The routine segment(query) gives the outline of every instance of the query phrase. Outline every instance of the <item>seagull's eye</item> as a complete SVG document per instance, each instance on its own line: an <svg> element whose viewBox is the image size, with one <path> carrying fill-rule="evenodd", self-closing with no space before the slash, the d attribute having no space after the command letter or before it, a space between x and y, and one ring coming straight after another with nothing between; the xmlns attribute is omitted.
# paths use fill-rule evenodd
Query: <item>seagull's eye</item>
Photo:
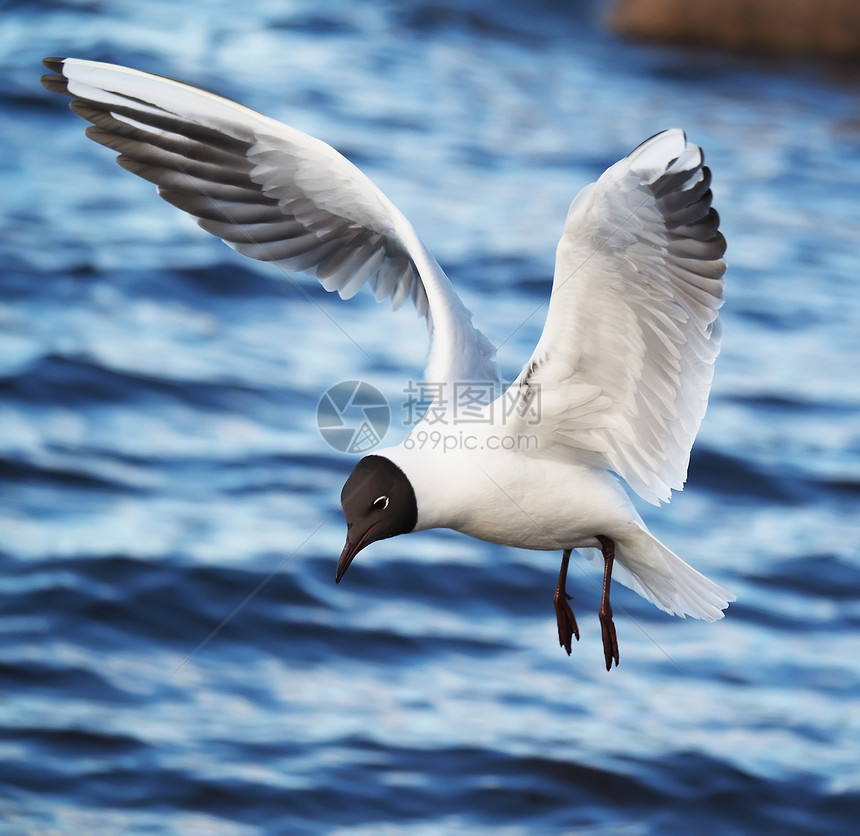
<svg viewBox="0 0 860 836"><path fill-rule="evenodd" d="M383 510L387 508L389 503L389 496L383 495L375 499L372 504L371 507L376 510Z"/></svg>

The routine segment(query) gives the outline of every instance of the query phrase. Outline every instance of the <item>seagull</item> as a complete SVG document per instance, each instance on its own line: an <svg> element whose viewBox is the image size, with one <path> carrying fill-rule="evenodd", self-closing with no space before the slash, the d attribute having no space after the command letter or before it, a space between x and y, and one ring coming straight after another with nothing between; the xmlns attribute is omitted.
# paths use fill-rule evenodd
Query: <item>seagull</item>
<svg viewBox="0 0 860 836"><path fill-rule="evenodd" d="M598 549L605 565L599 614L606 670L620 662L610 597L612 576L667 613L717 621L734 596L684 562L650 533L624 487L657 506L685 484L691 449L707 405L721 334L718 312L723 302L726 245L712 201L711 176L701 149L676 128L652 136L577 194L569 208L557 252L545 324L535 350L512 385L503 386L492 343L477 328L450 281L401 212L359 169L323 141L203 89L123 66L72 58L45 58L44 87L72 98L71 109L90 123L86 135L118 153L118 164L156 185L158 194L241 254L314 276L325 289L349 300L364 286L397 309L410 298L429 329L429 350L424 380L432 384L433 399L424 415L401 443L360 458L340 494L348 535L335 572L339 583L358 553L375 541L434 528L448 528L506 547L563 552L554 599L559 643L568 654L579 631L565 583L573 549ZM460 394L483 390L466 414Z"/></svg>

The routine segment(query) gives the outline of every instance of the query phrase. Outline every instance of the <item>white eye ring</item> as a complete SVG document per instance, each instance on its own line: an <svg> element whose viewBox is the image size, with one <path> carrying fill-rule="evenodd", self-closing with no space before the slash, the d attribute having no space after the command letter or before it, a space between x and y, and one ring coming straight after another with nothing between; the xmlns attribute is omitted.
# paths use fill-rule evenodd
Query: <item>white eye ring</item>
<svg viewBox="0 0 860 836"><path fill-rule="evenodd" d="M382 495L373 501L372 506L375 509L380 510L384 510L388 507L389 503L389 496Z"/></svg>

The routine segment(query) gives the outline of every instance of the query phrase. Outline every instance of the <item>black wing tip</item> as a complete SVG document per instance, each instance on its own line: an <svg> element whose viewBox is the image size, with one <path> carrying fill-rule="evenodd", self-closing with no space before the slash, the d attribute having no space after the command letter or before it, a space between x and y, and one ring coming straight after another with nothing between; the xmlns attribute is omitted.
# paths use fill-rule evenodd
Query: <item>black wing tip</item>
<svg viewBox="0 0 860 836"><path fill-rule="evenodd" d="M40 79L42 85L51 92L55 92L61 94L68 94L67 80L63 73L63 64L66 59L57 57L47 57L42 59L42 64L48 69L52 70L54 74L43 74Z"/></svg>
<svg viewBox="0 0 860 836"><path fill-rule="evenodd" d="M68 90L68 85L67 80L64 76L50 75L43 75L40 80L43 86L49 91L63 95L71 95Z"/></svg>

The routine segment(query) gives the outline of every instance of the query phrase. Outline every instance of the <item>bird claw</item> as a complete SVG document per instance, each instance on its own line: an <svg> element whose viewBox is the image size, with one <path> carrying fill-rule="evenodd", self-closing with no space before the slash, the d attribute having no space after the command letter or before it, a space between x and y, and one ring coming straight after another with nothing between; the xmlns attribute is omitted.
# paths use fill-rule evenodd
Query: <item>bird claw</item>
<svg viewBox="0 0 860 836"><path fill-rule="evenodd" d="M615 627L611 607L606 610L601 608L599 614L606 667L607 671L611 670L613 659L617 668L619 662L619 650Z"/></svg>
<svg viewBox="0 0 860 836"><path fill-rule="evenodd" d="M571 608L567 602L572 597L564 592L564 598L557 593L554 597L554 603L557 619L559 642L560 646L564 648L569 656L571 653L572 638L575 636L576 640L579 641L579 632L575 617Z"/></svg>

